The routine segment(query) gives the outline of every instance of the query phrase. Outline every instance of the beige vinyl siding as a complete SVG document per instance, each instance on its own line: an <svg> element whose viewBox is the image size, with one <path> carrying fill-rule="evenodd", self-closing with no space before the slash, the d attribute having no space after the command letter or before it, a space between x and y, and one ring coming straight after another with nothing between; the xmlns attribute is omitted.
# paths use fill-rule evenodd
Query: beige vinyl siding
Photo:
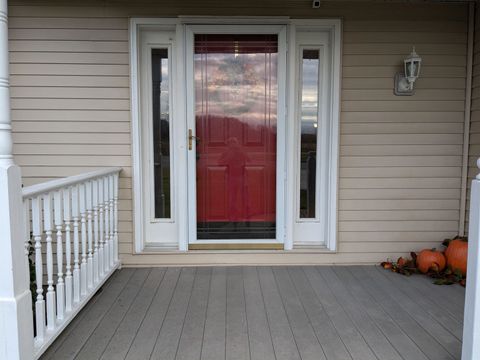
<svg viewBox="0 0 480 360"><path fill-rule="evenodd" d="M463 21L443 26L440 21L403 22L397 21L349 21L345 18L345 33L343 55L343 89L342 94L339 225L340 251L364 253L362 257L365 261L374 254L395 259L400 253L438 245L439 240L458 232L458 225L465 83L466 41L466 25ZM403 58L411 51L411 45L415 45L423 60L422 74L416 85L416 94L412 97L395 97L392 92L394 72L399 71Z"/></svg>
<svg viewBox="0 0 480 360"><path fill-rule="evenodd" d="M442 239L458 233L465 87L467 30L467 6L463 4L430 4L322 2L321 8L315 11L306 0L233 2L216 0L189 1L138 1L76 2L35 3L11 0L9 10L12 108L15 159L22 168L25 185L79 173L104 166L122 166L124 170L120 183L120 249L123 262L128 265L150 264L259 263L372 263L426 247L437 246ZM302 249L287 254L275 252L212 253L197 251L186 254L133 255L132 175L129 100L128 16L173 16L180 15L289 15L293 17L342 17L343 23L341 122L338 214L339 246L336 254L317 253ZM393 96L393 77L414 45L423 59L422 75L416 84L416 95L412 97Z"/></svg>

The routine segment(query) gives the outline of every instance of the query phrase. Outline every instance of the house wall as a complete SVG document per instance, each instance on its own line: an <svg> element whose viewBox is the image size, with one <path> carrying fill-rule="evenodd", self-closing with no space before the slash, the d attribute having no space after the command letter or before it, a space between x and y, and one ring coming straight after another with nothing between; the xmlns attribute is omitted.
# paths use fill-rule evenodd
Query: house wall
<svg viewBox="0 0 480 360"><path fill-rule="evenodd" d="M458 233L464 112L468 7L464 4L429 4L342 2L322 2L321 9L311 9L309 1L251 1L232 2L210 0L196 1L77 1L78 6L65 1L45 2L30 2L11 0L9 10L12 109L15 160L22 168L25 186L52 178L72 175L104 166L120 166L124 168L120 184L120 248L122 260L125 265L228 263L369 263L400 256L411 250L437 246L441 240ZM291 252L239 252L221 253L201 252L133 255L132 181L129 98L128 16L173 16L180 15L288 15L292 17L342 17L344 29L343 35L339 199L339 249L337 254L295 250ZM393 78L413 44L423 59L422 72L413 97L394 97ZM472 155L480 150L480 136L475 133L480 123L480 92L474 89L475 102L472 128ZM476 50L476 87L480 86L480 53ZM478 136L477 148L473 144Z"/></svg>

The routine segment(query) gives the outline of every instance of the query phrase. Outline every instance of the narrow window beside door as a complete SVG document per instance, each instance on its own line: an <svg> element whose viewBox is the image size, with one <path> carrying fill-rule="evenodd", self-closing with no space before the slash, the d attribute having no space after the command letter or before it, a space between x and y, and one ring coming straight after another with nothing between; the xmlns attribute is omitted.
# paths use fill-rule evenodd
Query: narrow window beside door
<svg viewBox="0 0 480 360"><path fill-rule="evenodd" d="M170 150L169 127L170 118L169 105L169 66L168 49L152 49L152 95L153 147L154 156L153 159L154 174L155 218L171 218L171 197L170 174Z"/></svg>
<svg viewBox="0 0 480 360"><path fill-rule="evenodd" d="M303 49L302 53L301 86L301 96L300 119L301 128L300 151L300 218L316 218L316 193L317 151L318 114L319 50L315 50Z"/></svg>

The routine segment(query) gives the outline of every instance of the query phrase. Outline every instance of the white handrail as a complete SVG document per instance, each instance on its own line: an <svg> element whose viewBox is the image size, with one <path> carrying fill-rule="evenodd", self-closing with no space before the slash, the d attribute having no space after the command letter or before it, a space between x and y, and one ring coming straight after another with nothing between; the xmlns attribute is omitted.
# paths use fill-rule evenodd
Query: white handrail
<svg viewBox="0 0 480 360"><path fill-rule="evenodd" d="M120 167L109 167L85 173L64 178L51 180L46 182L33 185L23 188L22 194L24 199L30 197L42 194L48 192L60 189L64 187L75 185L85 181L112 174L118 173L123 169Z"/></svg>

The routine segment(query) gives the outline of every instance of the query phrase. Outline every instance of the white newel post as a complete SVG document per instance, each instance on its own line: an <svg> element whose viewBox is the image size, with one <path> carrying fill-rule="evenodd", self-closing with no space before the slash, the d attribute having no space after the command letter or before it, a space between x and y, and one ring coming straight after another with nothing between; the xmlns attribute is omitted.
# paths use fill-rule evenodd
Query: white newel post
<svg viewBox="0 0 480 360"><path fill-rule="evenodd" d="M464 316L462 360L476 360L480 359L480 245L480 173L472 182L470 198L468 257L468 262L466 292ZM477 159L477 166L480 167L480 159Z"/></svg>
<svg viewBox="0 0 480 360"><path fill-rule="evenodd" d="M29 360L33 358L33 337L32 304L25 264L25 250L24 245L25 228L20 169L13 163L9 89L8 27L7 20L7 0L0 0L0 250L0 359L19 360Z"/></svg>

